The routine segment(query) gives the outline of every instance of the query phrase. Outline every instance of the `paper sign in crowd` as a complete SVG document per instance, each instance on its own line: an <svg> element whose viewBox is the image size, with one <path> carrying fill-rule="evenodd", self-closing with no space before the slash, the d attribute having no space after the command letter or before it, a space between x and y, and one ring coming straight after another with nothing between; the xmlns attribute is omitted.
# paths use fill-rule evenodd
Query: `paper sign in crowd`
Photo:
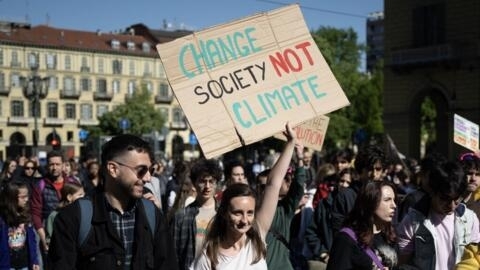
<svg viewBox="0 0 480 270"><path fill-rule="evenodd" d="M464 118L454 113L454 142L464 147L473 151L478 151L479 147L479 125Z"/></svg>
<svg viewBox="0 0 480 270"><path fill-rule="evenodd" d="M169 83L196 136L204 154L208 158L215 157L244 145L253 143L283 131L287 120L294 126L348 105L348 100L321 54L306 25L298 5L291 5L286 7L252 16L197 32L170 42L157 45L157 49L166 72Z"/></svg>
<svg viewBox="0 0 480 270"><path fill-rule="evenodd" d="M297 136L302 142L303 146L313 150L320 151L322 150L323 145L329 122L329 117L323 115L307 121L295 127L295 129ZM273 137L283 140L286 140L286 137L282 134L277 134Z"/></svg>

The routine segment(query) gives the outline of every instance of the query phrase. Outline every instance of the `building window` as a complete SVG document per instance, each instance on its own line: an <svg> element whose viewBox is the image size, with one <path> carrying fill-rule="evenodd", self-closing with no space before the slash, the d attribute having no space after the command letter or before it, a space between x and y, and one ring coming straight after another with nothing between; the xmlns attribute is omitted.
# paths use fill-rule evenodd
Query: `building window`
<svg viewBox="0 0 480 270"><path fill-rule="evenodd" d="M39 67L39 63L38 54L31 52L28 56L28 62L29 68L37 68Z"/></svg>
<svg viewBox="0 0 480 270"><path fill-rule="evenodd" d="M165 78L165 73L163 65L161 63L159 64L158 73L160 74L158 74L160 78Z"/></svg>
<svg viewBox="0 0 480 270"><path fill-rule="evenodd" d="M92 105L90 104L81 104L81 113L80 118L83 120L89 120L93 119Z"/></svg>
<svg viewBox="0 0 480 270"><path fill-rule="evenodd" d="M104 63L103 59L98 59L98 72L100 73L104 73Z"/></svg>
<svg viewBox="0 0 480 270"><path fill-rule="evenodd" d="M151 74L151 72L150 63L146 62L144 64L144 75L146 76L150 76Z"/></svg>
<svg viewBox="0 0 480 270"><path fill-rule="evenodd" d="M135 75L135 65L134 61L130 61L129 64L129 75L133 75L131 76Z"/></svg>
<svg viewBox="0 0 480 270"><path fill-rule="evenodd" d="M107 93L107 83L106 79L98 79L97 82L97 92L102 93Z"/></svg>
<svg viewBox="0 0 480 270"><path fill-rule="evenodd" d="M178 107L172 109L172 125L175 127L179 128L183 128L185 127L185 123L184 116L182 109Z"/></svg>
<svg viewBox="0 0 480 270"><path fill-rule="evenodd" d="M83 56L82 59L82 67L88 67L87 57Z"/></svg>
<svg viewBox="0 0 480 270"><path fill-rule="evenodd" d="M127 94L132 95L135 91L135 81L132 80L128 82Z"/></svg>
<svg viewBox="0 0 480 270"><path fill-rule="evenodd" d="M102 116L106 113L108 112L108 105L97 105L97 117L101 117Z"/></svg>
<svg viewBox="0 0 480 270"><path fill-rule="evenodd" d="M75 104L70 103L66 103L68 104L65 104L65 119L76 119L76 108Z"/></svg>
<svg viewBox="0 0 480 270"><path fill-rule="evenodd" d="M17 100L13 100L12 102L11 100L11 115L14 117L23 117L24 115L24 102L22 101Z"/></svg>
<svg viewBox="0 0 480 270"><path fill-rule="evenodd" d="M148 53L150 52L150 47L151 47L149 43L145 42L143 42L142 45L142 51Z"/></svg>
<svg viewBox="0 0 480 270"><path fill-rule="evenodd" d="M75 89L75 82L74 78L70 77L65 77L64 80L64 90L69 93L74 93Z"/></svg>
<svg viewBox="0 0 480 270"><path fill-rule="evenodd" d="M113 60L112 65L113 74L121 74L122 72L122 62L119 60Z"/></svg>
<svg viewBox="0 0 480 270"><path fill-rule="evenodd" d="M57 55L53 54L50 53L46 55L46 65L47 69L56 69L57 59L56 61L56 56Z"/></svg>
<svg viewBox="0 0 480 270"><path fill-rule="evenodd" d="M80 71L83 72L90 72L90 69L88 63L87 57L83 56L81 62L81 66Z"/></svg>
<svg viewBox="0 0 480 270"><path fill-rule="evenodd" d="M56 102L48 102L47 105L47 117L50 118L58 118L58 103Z"/></svg>
<svg viewBox="0 0 480 270"><path fill-rule="evenodd" d="M0 66L3 66L4 64L4 57L3 50L0 49Z"/></svg>
<svg viewBox="0 0 480 270"><path fill-rule="evenodd" d="M112 40L111 43L111 47L114 49L120 49L120 42L117 40Z"/></svg>
<svg viewBox="0 0 480 270"><path fill-rule="evenodd" d="M66 55L65 58L65 70L71 70L71 59L70 55Z"/></svg>
<svg viewBox="0 0 480 270"><path fill-rule="evenodd" d="M80 82L81 86L81 90L84 91L90 91L91 89L91 80L87 78L82 78Z"/></svg>
<svg viewBox="0 0 480 270"><path fill-rule="evenodd" d="M114 94L118 94L120 91L120 81L118 80L113 80L112 85L112 89L114 93Z"/></svg>
<svg viewBox="0 0 480 270"><path fill-rule="evenodd" d="M160 85L159 92L159 96L163 97L161 98L165 98L169 97L169 88L168 84L164 83L161 83Z"/></svg>
<svg viewBox="0 0 480 270"><path fill-rule="evenodd" d="M0 89L5 89L6 86L5 81L5 74L2 72L0 72Z"/></svg>
<svg viewBox="0 0 480 270"><path fill-rule="evenodd" d="M415 47L420 47L443 44L445 41L445 3L438 3L436 4L418 7L413 10L413 33L414 37L413 41Z"/></svg>
<svg viewBox="0 0 480 270"><path fill-rule="evenodd" d="M144 82L144 85L149 93L152 93L153 91L153 86L152 82L148 81L149 82Z"/></svg>
<svg viewBox="0 0 480 270"><path fill-rule="evenodd" d="M3 100L0 100L0 116L3 116Z"/></svg>
<svg viewBox="0 0 480 270"><path fill-rule="evenodd" d="M58 89L58 77L54 76L49 76L49 90L54 90Z"/></svg>
<svg viewBox="0 0 480 270"><path fill-rule="evenodd" d="M160 113L164 116L165 121L168 123L169 121L169 108L165 107L160 107L162 108L159 108Z"/></svg>
<svg viewBox="0 0 480 270"><path fill-rule="evenodd" d="M74 135L73 137L74 132L72 131L67 131L67 141L73 141L73 139Z"/></svg>
<svg viewBox="0 0 480 270"><path fill-rule="evenodd" d="M18 58L18 53L15 51L14 50L11 54L11 66L16 67L20 67L20 64Z"/></svg>
<svg viewBox="0 0 480 270"><path fill-rule="evenodd" d="M14 73L12 74L11 75L11 86L14 87L18 87L22 86L20 84L20 75L18 73Z"/></svg>
<svg viewBox="0 0 480 270"><path fill-rule="evenodd" d="M135 43L131 41L128 41L127 44L127 49L130 50L135 50Z"/></svg>

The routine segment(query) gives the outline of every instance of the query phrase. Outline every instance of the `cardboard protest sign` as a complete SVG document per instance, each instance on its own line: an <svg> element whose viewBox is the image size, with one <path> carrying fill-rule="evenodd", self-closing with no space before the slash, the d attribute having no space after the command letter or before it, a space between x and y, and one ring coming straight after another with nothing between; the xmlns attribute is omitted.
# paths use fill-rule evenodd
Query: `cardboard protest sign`
<svg viewBox="0 0 480 270"><path fill-rule="evenodd" d="M454 113L454 142L464 147L473 151L478 151L479 145L479 125L472 122Z"/></svg>
<svg viewBox="0 0 480 270"><path fill-rule="evenodd" d="M190 124L206 157L211 158L245 145L264 139L282 131L287 120L294 126L320 115L323 115L348 105L349 101L340 87L310 34L298 5L291 5L265 13L261 13L229 23L211 28L156 46L172 89Z"/></svg>
<svg viewBox="0 0 480 270"><path fill-rule="evenodd" d="M295 127L295 129L297 136L302 142L305 148L306 147L317 151L321 151L322 149L328 126L329 121L329 117L322 115L307 121ZM283 134L277 134L273 137L283 140L287 140Z"/></svg>

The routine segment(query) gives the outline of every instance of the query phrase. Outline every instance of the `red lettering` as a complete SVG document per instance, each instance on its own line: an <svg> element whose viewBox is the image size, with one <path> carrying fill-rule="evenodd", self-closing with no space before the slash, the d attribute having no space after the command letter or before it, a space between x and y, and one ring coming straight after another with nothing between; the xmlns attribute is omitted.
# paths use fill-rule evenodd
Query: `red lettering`
<svg viewBox="0 0 480 270"><path fill-rule="evenodd" d="M300 72L303 68L302 62L301 58L294 49L290 48L286 48L283 52L277 52L273 55L269 55L270 61L278 77L282 77L283 73L289 74L291 70L293 72ZM313 59L308 50L308 47L312 44L307 41L302 43L301 43L294 46L295 49L303 53L309 64L312 65L314 64Z"/></svg>

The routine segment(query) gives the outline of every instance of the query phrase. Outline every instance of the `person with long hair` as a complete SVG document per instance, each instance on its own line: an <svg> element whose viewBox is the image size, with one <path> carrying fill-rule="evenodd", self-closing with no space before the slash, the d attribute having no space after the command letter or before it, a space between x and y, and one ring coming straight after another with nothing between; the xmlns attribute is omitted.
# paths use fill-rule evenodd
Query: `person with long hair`
<svg viewBox="0 0 480 270"><path fill-rule="evenodd" d="M385 181L370 181L364 185L358 194L354 207L343 224L343 228L335 236L329 256L327 270L366 269L391 269L397 264L397 256L394 247L396 238L394 229L392 223L394 216L396 207L395 200L395 190L392 183Z"/></svg>
<svg viewBox="0 0 480 270"><path fill-rule="evenodd" d="M27 184L14 180L5 184L0 196L0 269L25 269L40 270L39 259L37 251L37 244L34 227L32 226L29 204L29 190Z"/></svg>
<svg viewBox="0 0 480 270"><path fill-rule="evenodd" d="M18 164L16 159L9 158L3 163L3 167L0 173L0 183L3 183L8 182L12 180Z"/></svg>
<svg viewBox="0 0 480 270"><path fill-rule="evenodd" d="M194 269L267 269L265 239L273 220L278 201L281 186L290 164L294 150L298 142L295 132L287 122L285 134L288 140L284 149L269 175L260 207L256 211L256 194L248 185L241 183L229 185L225 190L219 207L210 225L203 245L204 249L199 257L197 257L193 265Z"/></svg>
<svg viewBox="0 0 480 270"><path fill-rule="evenodd" d="M85 191L83 185L77 182L66 182L60 191L61 195L61 200L58 205L57 209L51 212L47 219L46 226L47 235L48 239L51 238L53 231L53 224L59 210L72 203L76 200L85 196Z"/></svg>

